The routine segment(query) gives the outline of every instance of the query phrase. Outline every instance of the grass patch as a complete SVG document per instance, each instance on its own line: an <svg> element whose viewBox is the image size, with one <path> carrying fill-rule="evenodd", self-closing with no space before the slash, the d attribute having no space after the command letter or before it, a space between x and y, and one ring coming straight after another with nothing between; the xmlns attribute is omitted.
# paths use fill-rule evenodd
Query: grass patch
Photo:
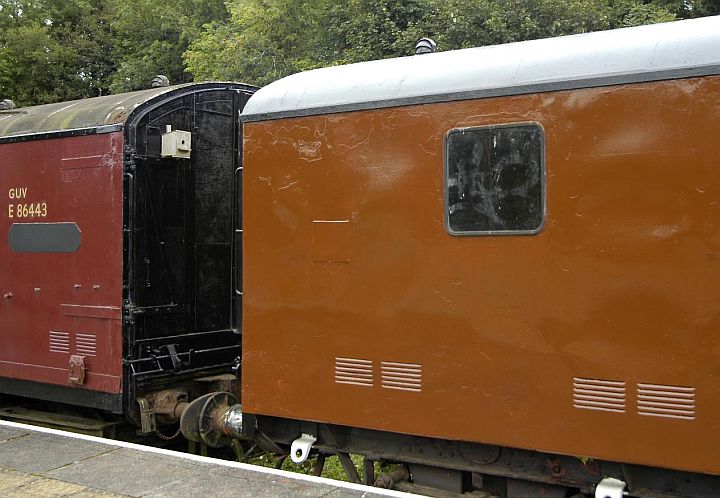
<svg viewBox="0 0 720 498"><path fill-rule="evenodd" d="M336 455L327 455L322 473L322 477L343 481L349 481L346 473L339 459ZM300 473L312 476L316 459L312 457L301 464L295 464L288 456L279 468L287 471ZM247 459L246 462L251 464L260 466L278 468L279 459L271 454L266 454ZM396 463L384 461L374 461L374 472L375 478L382 473L390 473L397 469L400 465ZM361 480L363 479L363 463L364 459L363 455L357 454L351 454L350 456L353 463Z"/></svg>
<svg viewBox="0 0 720 498"><path fill-rule="evenodd" d="M325 465L322 474L323 477L344 481L348 481L347 475L339 459L336 455L326 457ZM311 458L300 464L295 464L288 456L282 463L280 467L283 470L310 475L314 472L315 458ZM274 455L268 454L264 454L257 457L247 459L246 462L255 465L277 468L278 460ZM363 468L363 455L351 454L351 459L356 468L358 475L362 476Z"/></svg>

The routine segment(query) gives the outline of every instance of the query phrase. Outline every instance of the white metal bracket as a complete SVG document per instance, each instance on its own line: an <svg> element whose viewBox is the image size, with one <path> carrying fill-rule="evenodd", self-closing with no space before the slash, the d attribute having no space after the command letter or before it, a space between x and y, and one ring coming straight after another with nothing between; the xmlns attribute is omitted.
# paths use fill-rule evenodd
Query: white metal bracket
<svg viewBox="0 0 720 498"><path fill-rule="evenodd" d="M627 483L614 478L608 477L599 482L595 490L595 498L623 498L624 494L624 489Z"/></svg>
<svg viewBox="0 0 720 498"><path fill-rule="evenodd" d="M311 449L317 438L308 434L302 434L301 437L293 441L290 454L292 461L297 464L303 463L307 459Z"/></svg>

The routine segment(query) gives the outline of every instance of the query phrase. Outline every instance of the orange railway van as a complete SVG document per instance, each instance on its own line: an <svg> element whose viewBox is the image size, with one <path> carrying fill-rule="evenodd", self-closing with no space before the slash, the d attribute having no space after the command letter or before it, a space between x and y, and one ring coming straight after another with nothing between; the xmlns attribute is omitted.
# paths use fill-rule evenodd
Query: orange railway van
<svg viewBox="0 0 720 498"><path fill-rule="evenodd" d="M559 496L579 492L613 496L713 496L720 491L720 81L720 17L325 68L288 77L259 90L244 108L243 407L246 435L261 433L277 443L293 444L298 459L314 450L355 453L407 463L414 481L460 492L483 486L502 496Z"/></svg>

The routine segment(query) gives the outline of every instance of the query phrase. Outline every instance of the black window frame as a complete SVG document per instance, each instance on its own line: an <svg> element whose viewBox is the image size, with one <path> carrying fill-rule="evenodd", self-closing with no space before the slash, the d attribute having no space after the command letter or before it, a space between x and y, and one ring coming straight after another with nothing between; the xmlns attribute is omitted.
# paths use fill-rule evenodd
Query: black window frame
<svg viewBox="0 0 720 498"><path fill-rule="evenodd" d="M546 137L544 128L539 122L533 121L518 122L482 125L478 126L452 128L446 132L444 142L443 173L443 195L444 199L443 210L443 218L446 231L451 235L460 237L471 236L493 236L516 235L536 235L543 231L547 216L547 178L546 155ZM532 126L538 129L540 137L540 170L541 222L537 228L525 230L455 230L450 227L450 210L449 187L448 183L450 171L449 156L450 139L453 134L479 130L521 127L527 127Z"/></svg>

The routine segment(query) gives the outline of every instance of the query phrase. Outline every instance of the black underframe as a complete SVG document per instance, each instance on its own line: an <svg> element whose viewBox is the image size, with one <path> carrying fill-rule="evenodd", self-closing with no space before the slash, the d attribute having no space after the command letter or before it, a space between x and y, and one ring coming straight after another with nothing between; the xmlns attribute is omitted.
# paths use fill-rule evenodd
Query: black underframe
<svg viewBox="0 0 720 498"><path fill-rule="evenodd" d="M428 466L459 471L566 487L593 495L595 486L605 477L614 477L625 481L632 496L647 498L656 498L667 493L694 497L714 496L720 487L720 476L653 467L547 453L523 449L395 433L323 423L303 421L261 415L243 414L243 427L245 435L260 442L270 440L283 446L288 445L301 434L310 434L318 438L312 448L322 453L346 453L361 454L372 460L383 460Z"/></svg>
<svg viewBox="0 0 720 498"><path fill-rule="evenodd" d="M11 378L0 377L0 392L11 395L41 399L49 401L95 408L118 414L122 412L122 394L113 394L76 387L50 384Z"/></svg>

